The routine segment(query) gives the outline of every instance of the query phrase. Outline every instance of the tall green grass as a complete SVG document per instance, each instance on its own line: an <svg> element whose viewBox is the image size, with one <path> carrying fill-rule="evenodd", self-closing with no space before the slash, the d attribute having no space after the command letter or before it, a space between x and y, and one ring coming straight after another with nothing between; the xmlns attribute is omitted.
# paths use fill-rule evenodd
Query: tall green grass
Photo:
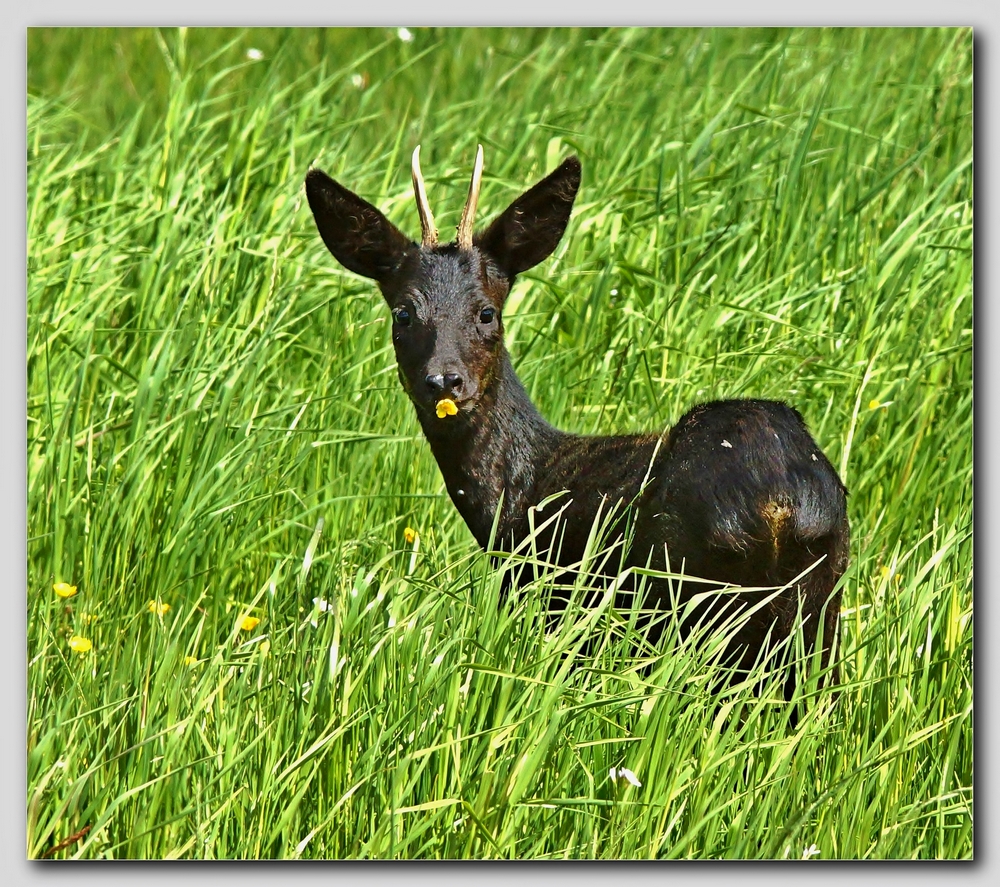
<svg viewBox="0 0 1000 887"><path fill-rule="evenodd" d="M30 30L28 37L28 855L32 857L357 858L969 858L972 853L972 241L971 32L967 30L414 30L409 41L393 30L178 31ZM407 161L417 142L439 228L456 225L477 142L487 150L480 218L488 218L572 151L582 157L584 181L570 229L554 257L519 280L505 315L513 361L543 413L561 427L588 433L665 427L697 400L746 395L787 400L799 409L849 486L853 563L844 583L840 693L803 687L804 716L794 725L772 684L718 691L712 643L646 648L607 599L550 627L543 616L550 575L509 600L452 506L395 374L384 306L371 284L335 266L319 240L301 189L312 163L383 208L407 232L417 229ZM52 592L59 581L78 587L69 599ZM642 785L608 776L625 766Z"/></svg>

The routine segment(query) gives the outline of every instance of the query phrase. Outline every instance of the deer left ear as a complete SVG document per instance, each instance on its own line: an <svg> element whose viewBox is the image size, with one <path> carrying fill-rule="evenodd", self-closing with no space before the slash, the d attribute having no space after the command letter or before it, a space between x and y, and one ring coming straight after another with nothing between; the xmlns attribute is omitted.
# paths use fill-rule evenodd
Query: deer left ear
<svg viewBox="0 0 1000 887"><path fill-rule="evenodd" d="M376 208L347 189L318 169L310 169L306 177L307 198L320 234L330 252L347 269L381 283L391 276L400 266L406 253L416 246L404 235Z"/></svg>
<svg viewBox="0 0 1000 887"><path fill-rule="evenodd" d="M518 198L480 234L474 238L475 245L492 259L509 279L541 262L553 252L564 233L581 180L581 164L575 156L570 156L554 171Z"/></svg>

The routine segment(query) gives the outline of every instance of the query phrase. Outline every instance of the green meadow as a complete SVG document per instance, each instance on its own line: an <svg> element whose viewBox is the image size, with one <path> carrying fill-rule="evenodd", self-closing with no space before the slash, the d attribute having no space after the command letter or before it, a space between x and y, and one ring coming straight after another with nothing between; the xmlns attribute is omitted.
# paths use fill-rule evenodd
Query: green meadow
<svg viewBox="0 0 1000 887"><path fill-rule="evenodd" d="M31 858L970 859L973 851L972 484L972 35L970 30L555 29L185 30L33 29L27 35L27 856ZM408 162L417 143L438 228L449 239L462 209L477 143L487 156L478 218L484 223L572 152L581 157L584 181L567 234L551 259L519 278L504 315L509 347L528 392L553 424L587 434L665 428L697 401L739 396L781 399L797 407L850 489L851 566L843 581L839 690L803 684L792 719L768 662L746 683L719 690L714 637L649 646L607 595L549 625L544 607L558 577L543 575L510 597L452 505L396 373L386 308L373 284L340 268L323 248L304 197L303 178L313 164L377 205L414 238L419 231Z"/></svg>

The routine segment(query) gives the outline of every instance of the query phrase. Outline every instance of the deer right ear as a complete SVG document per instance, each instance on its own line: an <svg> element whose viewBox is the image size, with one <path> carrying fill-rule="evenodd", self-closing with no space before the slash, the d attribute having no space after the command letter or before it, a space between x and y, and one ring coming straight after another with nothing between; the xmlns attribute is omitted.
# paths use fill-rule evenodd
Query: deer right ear
<svg viewBox="0 0 1000 887"><path fill-rule="evenodd" d="M407 251L416 246L392 224L379 210L338 183L318 169L310 169L306 177L307 198L320 234L331 254L348 270L379 282L386 280L398 269Z"/></svg>
<svg viewBox="0 0 1000 887"><path fill-rule="evenodd" d="M509 279L541 262L555 250L566 228L581 179L581 164L575 156L571 156L549 175L519 197L474 240L475 244L492 258Z"/></svg>

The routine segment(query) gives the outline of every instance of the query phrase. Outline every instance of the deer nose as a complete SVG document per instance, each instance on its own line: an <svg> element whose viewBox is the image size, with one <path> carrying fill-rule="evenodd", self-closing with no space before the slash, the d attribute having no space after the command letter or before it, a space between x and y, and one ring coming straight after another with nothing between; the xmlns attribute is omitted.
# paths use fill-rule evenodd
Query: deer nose
<svg viewBox="0 0 1000 887"><path fill-rule="evenodd" d="M425 382L430 392L434 395L444 394L451 395L455 395L460 394L464 386L464 382L461 376L456 373L445 373L447 374L426 375Z"/></svg>

